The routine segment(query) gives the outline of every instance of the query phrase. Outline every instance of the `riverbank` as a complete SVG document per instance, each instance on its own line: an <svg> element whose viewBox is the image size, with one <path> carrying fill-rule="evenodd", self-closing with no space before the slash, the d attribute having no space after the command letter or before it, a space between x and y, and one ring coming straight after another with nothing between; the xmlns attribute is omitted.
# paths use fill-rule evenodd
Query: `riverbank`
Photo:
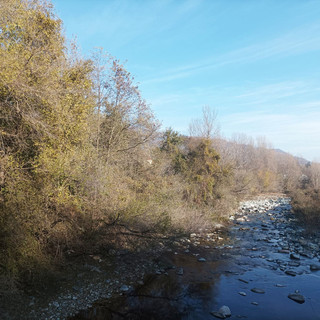
<svg viewBox="0 0 320 320"><path fill-rule="evenodd" d="M71 320L130 319L206 319L227 317L225 312L230 312L232 318L261 319L265 320L276 319L318 319L320 312L319 288L320 284L319 265L319 237L308 233L292 214L289 199L285 198L270 199L261 198L241 203L228 228L221 228L209 234L191 234L189 238L180 239L180 249L173 252L167 252L162 257L169 267L161 273L151 274L146 278L144 284L111 299L102 299L91 308L81 312Z"/></svg>
<svg viewBox="0 0 320 320"><path fill-rule="evenodd" d="M242 225L250 224L250 216L260 216L264 217L264 213L269 212L267 217L276 219L270 221L278 224L285 223L283 215L288 214L286 218L294 222L294 218L290 212L289 199L275 195L258 197L241 203L238 210L230 218L230 226L220 226L213 230L202 230L198 233L172 238L153 239L152 244L147 248L138 252L120 251L110 251L100 254L74 258L69 261L57 283L43 292L34 293L20 297L11 297L6 309L6 314L3 310L2 319L64 319L73 315L82 310L92 310L80 313L75 319L98 319L89 315L97 308L89 309L97 301L105 301L104 305L117 305L117 301L124 299L138 290L147 290L147 283L154 283L153 277L173 280L169 276L173 274L175 278L182 278L185 284L192 283L194 272L201 266L201 276L204 280L208 276L213 277L212 271L215 267L217 276L222 274L217 265L223 266L223 262L234 250L238 252L234 242L239 236L232 233L235 227L240 233L246 232L247 227ZM255 253L254 237L248 238L246 244L245 253ZM261 228L267 230L268 226L264 224ZM275 240L271 239L263 242L270 243ZM277 250L286 250L285 246ZM278 212L277 208L282 208Z"/></svg>

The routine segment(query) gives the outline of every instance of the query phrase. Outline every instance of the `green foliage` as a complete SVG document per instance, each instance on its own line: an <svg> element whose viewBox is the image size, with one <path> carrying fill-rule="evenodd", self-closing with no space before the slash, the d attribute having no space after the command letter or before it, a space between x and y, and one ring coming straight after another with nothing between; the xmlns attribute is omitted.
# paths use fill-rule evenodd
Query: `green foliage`
<svg viewBox="0 0 320 320"><path fill-rule="evenodd" d="M165 151L170 153L175 152L177 152L179 147L183 142L183 138L182 137L178 132L173 130L172 128L168 128L163 134L160 148L161 151Z"/></svg>
<svg viewBox="0 0 320 320"><path fill-rule="evenodd" d="M178 132L173 130L174 129L168 128L164 133L161 140L160 149L162 152L166 152L167 156L171 159L172 163L172 168L175 174L180 173L187 171L186 156L183 151L183 148L185 144L185 140Z"/></svg>
<svg viewBox="0 0 320 320"><path fill-rule="evenodd" d="M198 205L214 205L217 199L221 198L222 194L219 192L219 188L228 182L228 179L231 173L230 167L220 165L220 156L212 146L212 143L210 139L197 139L186 144L187 140L184 141L180 135L171 129L168 129L163 136L162 142L160 149L165 152L171 157L172 167L175 174L179 174L183 176L185 180L185 188L184 195L185 199L191 200Z"/></svg>
<svg viewBox="0 0 320 320"><path fill-rule="evenodd" d="M87 147L88 126L87 119L93 108L91 96L91 77L92 65L87 61L72 61L67 58L64 39L61 33L61 21L55 18L50 7L39 1L25 1L11 0L0 6L0 113L1 135L1 174L3 178L1 185L0 230L2 241L1 259L8 273L17 274L22 270L31 269L37 264L41 265L47 260L45 252L50 249L53 239L63 242L66 236L65 229L56 224L67 211L79 212L83 209L82 200L83 191L81 179L83 160L80 156ZM59 236L58 228L64 230ZM56 247L51 249L56 252Z"/></svg>
<svg viewBox="0 0 320 320"><path fill-rule="evenodd" d="M186 158L187 170L184 172L191 186L187 196L191 196L196 203L201 204L202 202L213 205L216 199L220 198L222 196L218 191L218 186L226 182L231 170L226 167L222 167L219 162L220 160L220 156L211 145L211 141L208 139L202 139L195 148L189 151Z"/></svg>

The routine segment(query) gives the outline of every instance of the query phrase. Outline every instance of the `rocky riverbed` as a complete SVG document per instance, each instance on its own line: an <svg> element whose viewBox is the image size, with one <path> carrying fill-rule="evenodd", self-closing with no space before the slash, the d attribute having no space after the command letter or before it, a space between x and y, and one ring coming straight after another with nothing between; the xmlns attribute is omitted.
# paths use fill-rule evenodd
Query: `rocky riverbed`
<svg viewBox="0 0 320 320"><path fill-rule="evenodd" d="M181 319L212 319L216 318L251 319L320 319L320 266L319 237L307 233L292 214L289 198L265 198L241 203L240 208L230 219L230 226L212 231L194 234L176 241L174 249L162 255L161 261L162 267L145 277L143 281L132 288L127 289L110 299L102 299L91 308L83 311L71 319Z"/></svg>
<svg viewBox="0 0 320 320"><path fill-rule="evenodd" d="M80 310L91 307L94 302L100 299L108 299L127 291L136 285L143 282L145 275L156 272L159 268L157 261L158 257L162 255L164 249L169 247L172 239L164 238L155 242L155 239L150 239L149 244L143 249L132 252L128 250L117 250L111 249L97 254L83 255L70 258L63 267L60 273L56 274L42 286L38 284L36 288L27 289L23 292L15 292L0 298L0 320L50 320L48 319L56 320L65 319L76 314Z"/></svg>
<svg viewBox="0 0 320 320"><path fill-rule="evenodd" d="M71 266L55 291L35 294L14 303L1 314L1 319L126 319L195 319L234 318L259 319L320 319L320 266L319 237L308 234L293 216L289 200L283 197L262 198L243 202L236 213L230 217L230 224L226 227L221 226L213 230L203 230L175 240L163 239L157 242L157 246L142 252L133 254L125 251L111 251L103 255L92 255L81 261L77 261L73 271ZM19 310L14 306L18 304Z"/></svg>

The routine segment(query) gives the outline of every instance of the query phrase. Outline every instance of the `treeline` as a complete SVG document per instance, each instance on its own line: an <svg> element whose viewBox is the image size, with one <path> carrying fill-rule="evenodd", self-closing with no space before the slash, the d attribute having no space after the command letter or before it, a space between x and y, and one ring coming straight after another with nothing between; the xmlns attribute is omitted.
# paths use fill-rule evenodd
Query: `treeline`
<svg viewBox="0 0 320 320"><path fill-rule="evenodd" d="M219 137L215 112L204 107L202 117L190 124L190 136L183 136L171 129L161 132L151 109L142 97L133 77L118 60L104 53L102 49L96 50L90 59L79 58L75 45L66 41L62 32L62 22L54 14L51 5L42 0L7 0L0 2L0 247L0 272L2 276L20 279L34 274L35 270L45 269L71 252L85 252L93 248L123 245L123 235L132 236L154 233L184 232L212 226L214 222L225 218L243 197L264 192L287 192L295 196L297 209L313 212L319 200L319 164L301 165L293 156L270 149L263 139L253 142L250 138L239 135L230 140Z"/></svg>

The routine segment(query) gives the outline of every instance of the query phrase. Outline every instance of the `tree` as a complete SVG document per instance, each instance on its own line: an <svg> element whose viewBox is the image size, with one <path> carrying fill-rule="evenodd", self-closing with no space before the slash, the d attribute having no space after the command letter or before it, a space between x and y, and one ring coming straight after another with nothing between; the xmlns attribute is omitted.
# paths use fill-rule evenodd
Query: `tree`
<svg viewBox="0 0 320 320"><path fill-rule="evenodd" d="M172 128L168 128L163 134L160 149L161 151L172 152L182 144L183 140L182 136L176 131L175 132Z"/></svg>
<svg viewBox="0 0 320 320"><path fill-rule="evenodd" d="M100 58L104 52L100 51L95 59L98 63L102 61L105 65L96 64L94 77L96 95L97 111L99 119L101 114L101 125L99 120L98 126L99 130L99 136L98 140L101 144L101 150L107 162L118 153L127 153L149 142L155 135L159 126L155 119L153 114L146 102L141 96L138 86L134 84L134 79L119 61L110 57L104 60Z"/></svg>
<svg viewBox="0 0 320 320"><path fill-rule="evenodd" d="M0 163L2 180L1 185L0 221L1 259L10 273L23 268L32 270L33 264L40 261L44 250L52 246L54 251L67 235L68 228L72 229L71 216L84 211L83 191L82 187L84 151L87 147L87 119L93 108L91 89L91 62L69 57L64 37L61 32L61 21L53 15L52 7L46 1L8 0L0 3L0 98L1 156ZM56 221L69 221L62 226Z"/></svg>
<svg viewBox="0 0 320 320"><path fill-rule="evenodd" d="M210 139L217 138L219 134L220 130L219 126L217 122L217 112L213 109L212 109L208 106L204 106L202 109L202 118L200 119L193 119L189 126L189 132L190 136L195 137L199 137L207 139Z"/></svg>
<svg viewBox="0 0 320 320"><path fill-rule="evenodd" d="M217 191L217 188L223 183L230 173L227 167L223 167L219 164L220 156L212 147L210 139L203 139L195 149L189 151L187 158L187 170L185 173L189 182L193 186L191 189L191 195L196 203L214 204L215 200L221 196Z"/></svg>

